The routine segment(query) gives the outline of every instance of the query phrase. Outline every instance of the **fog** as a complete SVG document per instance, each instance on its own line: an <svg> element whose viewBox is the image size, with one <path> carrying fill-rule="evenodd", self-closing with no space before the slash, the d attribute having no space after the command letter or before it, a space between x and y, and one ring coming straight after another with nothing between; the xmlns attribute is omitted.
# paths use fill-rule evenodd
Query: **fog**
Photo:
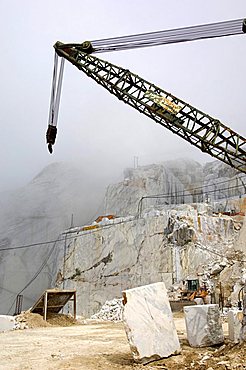
<svg viewBox="0 0 246 370"><path fill-rule="evenodd" d="M122 1L108 0L72 0L35 1L29 0L2 0L0 4L1 56L0 62L1 76L1 111L0 160L1 176L0 191L17 188L28 182L45 166L53 162L80 160L82 165L86 168L94 169L97 174L97 182L100 174L108 174L109 181L114 181L121 175L123 167L133 167L134 157L138 157L139 166L175 158L192 158L202 162L211 161L209 157L178 137L119 101L96 83L81 73L70 63L66 62L58 124L57 140L52 156L48 153L45 141L49 106L54 50L52 46L58 40L65 42L79 42L116 36L155 31L205 23L215 22L246 17L246 2L242 0L209 0L205 1L189 0L178 1L154 0L126 0ZM101 54L100 57L130 70L213 116L219 119L235 131L245 135L245 95L246 77L244 66L246 51L246 39L243 35L223 38L119 52Z"/></svg>

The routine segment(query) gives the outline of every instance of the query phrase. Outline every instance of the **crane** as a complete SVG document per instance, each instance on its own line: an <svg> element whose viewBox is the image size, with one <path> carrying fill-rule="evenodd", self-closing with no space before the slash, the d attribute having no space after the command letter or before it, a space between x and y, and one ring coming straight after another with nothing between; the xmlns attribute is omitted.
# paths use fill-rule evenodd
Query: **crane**
<svg viewBox="0 0 246 370"><path fill-rule="evenodd" d="M55 51L55 59L48 129L46 135L49 150L52 154L52 146L54 145L57 131L57 121L63 71L65 58L71 63L119 99L195 146L202 151L240 171L246 173L246 139L219 121L152 83L129 71L99 58L91 54L152 46L210 38L246 34L246 19L238 19L238 20L215 23L156 32L91 41L86 41L79 44L65 44L59 41L54 45ZM62 58L59 77L57 84L57 70L58 56Z"/></svg>

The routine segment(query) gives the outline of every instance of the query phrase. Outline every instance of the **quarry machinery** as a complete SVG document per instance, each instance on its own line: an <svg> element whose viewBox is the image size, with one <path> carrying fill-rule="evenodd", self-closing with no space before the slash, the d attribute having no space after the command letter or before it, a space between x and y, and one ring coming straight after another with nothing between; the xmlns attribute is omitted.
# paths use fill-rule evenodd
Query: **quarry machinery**
<svg viewBox="0 0 246 370"><path fill-rule="evenodd" d="M228 21L163 31L91 41L86 41L80 44L65 44L59 41L54 45L55 51L55 58L48 129L46 135L48 149L52 154L52 146L54 145L57 131L57 119L61 88L62 75L64 66L64 58L90 77L116 97L198 148L202 151L240 171L246 173L246 139L219 121L152 83L147 81L128 70L110 63L91 54L129 49L210 38L246 34L246 19L240 19L232 21ZM61 57L61 64L59 78L57 83L58 56Z"/></svg>

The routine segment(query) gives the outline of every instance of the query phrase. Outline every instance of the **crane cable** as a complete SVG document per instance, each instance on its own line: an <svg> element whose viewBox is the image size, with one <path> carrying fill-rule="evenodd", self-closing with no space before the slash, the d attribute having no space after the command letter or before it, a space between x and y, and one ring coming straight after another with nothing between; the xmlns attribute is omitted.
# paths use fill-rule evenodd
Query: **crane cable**
<svg viewBox="0 0 246 370"><path fill-rule="evenodd" d="M53 76L52 83L51 94L49 114L48 129L46 133L46 138L48 145L48 149L51 154L53 150L51 145L54 145L57 131L57 124L59 108L61 93L62 83L64 68L64 63L65 61L63 57L61 60L59 74L58 82L57 83L58 61L58 57L57 53L55 53L54 60Z"/></svg>

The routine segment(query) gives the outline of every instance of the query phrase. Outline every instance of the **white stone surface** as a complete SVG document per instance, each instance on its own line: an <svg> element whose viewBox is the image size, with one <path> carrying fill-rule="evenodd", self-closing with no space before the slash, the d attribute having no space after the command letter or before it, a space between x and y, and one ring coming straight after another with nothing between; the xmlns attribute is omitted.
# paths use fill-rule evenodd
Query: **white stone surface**
<svg viewBox="0 0 246 370"><path fill-rule="evenodd" d="M203 247L223 253L228 244L228 240L234 236L233 231L230 227L232 221L227 218L217 217L207 214L200 215L196 205L181 205L172 210L162 209L160 215L155 217L149 216L137 219L121 218L115 218L113 224L101 226L93 232L82 232L71 234L75 238L68 243L66 261L64 267L64 241L57 245L57 264L54 268L52 285L63 286L63 270L66 289L77 289L77 314L88 318L99 311L105 302L120 297L123 290L158 282L163 281L168 289L178 278L191 275L206 262L218 257L208 252ZM173 245L180 253L173 254ZM209 287L207 279L205 284Z"/></svg>
<svg viewBox="0 0 246 370"><path fill-rule="evenodd" d="M244 193L243 189L237 187L236 171L223 163L218 161L209 162L203 166L194 160L184 159L176 159L157 164L149 165L126 169L124 172L124 179L122 182L108 186L105 200L106 214L119 214L123 216L130 214L135 214L137 210L137 205L140 198L146 195L155 194L168 194L167 198L161 199L145 199L143 203L143 209L161 204L173 203L172 198L178 203L188 202L199 202L203 200L209 200L209 202L219 199L218 206L219 211L224 210L223 199ZM203 185L203 192L204 196L193 194L189 194L189 190ZM228 182L228 188L226 191L223 181ZM181 196L185 190L185 199ZM214 193L210 190L217 189Z"/></svg>
<svg viewBox="0 0 246 370"><path fill-rule="evenodd" d="M92 233L88 232L73 233L74 239L69 241L65 265L64 267L64 241L57 246L59 253L57 257L57 264L54 268L52 285L59 284L63 287L63 270L66 289L77 289L77 314L88 318L98 312L106 301L121 297L121 291L161 281L169 288L178 278L193 275L199 266L204 265L204 261L210 261L218 257L206 252L205 246L209 249L224 253L229 238L233 237L233 232L228 234L227 229L231 230L230 226L231 220L206 214L200 215L196 206L186 205L176 206L176 210L162 210L160 215L155 217L150 216L138 219L120 218L115 218L113 224L102 226ZM179 251L174 257L173 248L174 244ZM209 286L207 279L205 284Z"/></svg>
<svg viewBox="0 0 246 370"><path fill-rule="evenodd" d="M243 312L238 310L229 310L228 315L228 324L229 340L235 343L239 343L240 341L240 336L242 328Z"/></svg>
<svg viewBox="0 0 246 370"><path fill-rule="evenodd" d="M2 332L12 330L15 328L15 318L13 316L7 315L0 315L0 332Z"/></svg>
<svg viewBox="0 0 246 370"><path fill-rule="evenodd" d="M193 347L202 347L209 346L221 343L224 341L224 336L223 332L222 325L220 318L219 306L215 304L210 304L206 305L186 306L184 308L187 337L189 344Z"/></svg>
<svg viewBox="0 0 246 370"><path fill-rule="evenodd" d="M133 356L135 361L145 363L175 354L180 353L180 346L176 330L174 323L165 285L163 282L161 282L123 291L123 302L124 306L123 313L123 320L127 336Z"/></svg>

